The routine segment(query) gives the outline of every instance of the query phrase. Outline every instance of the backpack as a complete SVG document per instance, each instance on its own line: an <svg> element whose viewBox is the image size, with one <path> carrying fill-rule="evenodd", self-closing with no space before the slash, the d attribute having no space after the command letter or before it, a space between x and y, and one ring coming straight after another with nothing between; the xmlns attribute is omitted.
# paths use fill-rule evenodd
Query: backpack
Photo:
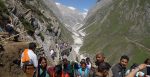
<svg viewBox="0 0 150 77"><path fill-rule="evenodd" d="M25 73L27 66L32 66L32 64L30 64L30 59L28 53L28 49L26 49L23 51L23 55L21 59L21 62L24 63L23 66L23 70Z"/></svg>
<svg viewBox="0 0 150 77"><path fill-rule="evenodd" d="M22 55L21 62L24 63L31 61L30 60L28 53L28 49L25 49L23 52L23 57Z"/></svg>

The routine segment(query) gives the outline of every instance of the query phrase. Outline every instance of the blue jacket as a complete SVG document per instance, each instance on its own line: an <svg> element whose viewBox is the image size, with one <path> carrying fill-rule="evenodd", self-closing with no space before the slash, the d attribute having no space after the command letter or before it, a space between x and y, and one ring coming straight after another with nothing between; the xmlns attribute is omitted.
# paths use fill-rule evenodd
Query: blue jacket
<svg viewBox="0 0 150 77"><path fill-rule="evenodd" d="M82 68L79 68L78 71L78 75L82 77L89 77L89 69L87 68L85 68L85 71L83 71L82 72ZM84 72L84 75L85 76L82 76L83 72Z"/></svg>

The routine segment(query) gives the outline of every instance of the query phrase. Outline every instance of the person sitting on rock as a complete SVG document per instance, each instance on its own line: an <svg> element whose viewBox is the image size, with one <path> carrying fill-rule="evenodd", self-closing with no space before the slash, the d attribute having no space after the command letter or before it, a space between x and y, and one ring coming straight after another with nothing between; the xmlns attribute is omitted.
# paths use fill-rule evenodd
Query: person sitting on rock
<svg viewBox="0 0 150 77"><path fill-rule="evenodd" d="M31 19L30 19L32 27L34 28L32 29L36 29L38 27L38 23L36 19L36 18L31 15Z"/></svg>
<svg viewBox="0 0 150 77"><path fill-rule="evenodd" d="M14 29L13 26L14 28L13 23L12 25L10 20L9 19L7 22L6 29L6 33L7 31L10 35L14 33Z"/></svg>
<svg viewBox="0 0 150 77"><path fill-rule="evenodd" d="M9 36L14 35L16 35L14 37L14 41L17 42L18 42L19 34L18 36L19 32L17 32L14 28L14 26L11 22L11 20L8 20L8 24L6 26L6 32L10 33L9 34Z"/></svg>

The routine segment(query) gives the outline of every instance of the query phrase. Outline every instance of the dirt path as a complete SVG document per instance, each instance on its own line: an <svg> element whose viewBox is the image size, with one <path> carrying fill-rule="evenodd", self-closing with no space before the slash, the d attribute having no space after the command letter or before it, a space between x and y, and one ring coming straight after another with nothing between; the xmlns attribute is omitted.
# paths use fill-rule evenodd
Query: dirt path
<svg viewBox="0 0 150 77"><path fill-rule="evenodd" d="M125 37L126 40L134 44L147 50L150 52L150 48L148 48L141 44L135 41L131 40L127 37Z"/></svg>

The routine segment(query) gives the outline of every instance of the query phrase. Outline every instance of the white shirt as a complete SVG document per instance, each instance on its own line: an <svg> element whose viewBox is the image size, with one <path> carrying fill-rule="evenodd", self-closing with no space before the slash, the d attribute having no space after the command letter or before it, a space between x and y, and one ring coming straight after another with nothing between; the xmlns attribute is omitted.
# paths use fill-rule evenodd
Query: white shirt
<svg viewBox="0 0 150 77"><path fill-rule="evenodd" d="M7 26L14 27L13 24L7 24Z"/></svg>
<svg viewBox="0 0 150 77"><path fill-rule="evenodd" d="M28 49L28 55L30 59L30 63L34 65L34 67L38 67L38 63L37 56L32 50ZM23 64L21 60L21 67L23 67ZM23 53L22 52L21 59L23 57Z"/></svg>
<svg viewBox="0 0 150 77"><path fill-rule="evenodd" d="M50 54L51 56L54 52L53 48L51 51L50 49Z"/></svg>
<svg viewBox="0 0 150 77"><path fill-rule="evenodd" d="M91 68L91 63L87 64L87 66L90 70Z"/></svg>

